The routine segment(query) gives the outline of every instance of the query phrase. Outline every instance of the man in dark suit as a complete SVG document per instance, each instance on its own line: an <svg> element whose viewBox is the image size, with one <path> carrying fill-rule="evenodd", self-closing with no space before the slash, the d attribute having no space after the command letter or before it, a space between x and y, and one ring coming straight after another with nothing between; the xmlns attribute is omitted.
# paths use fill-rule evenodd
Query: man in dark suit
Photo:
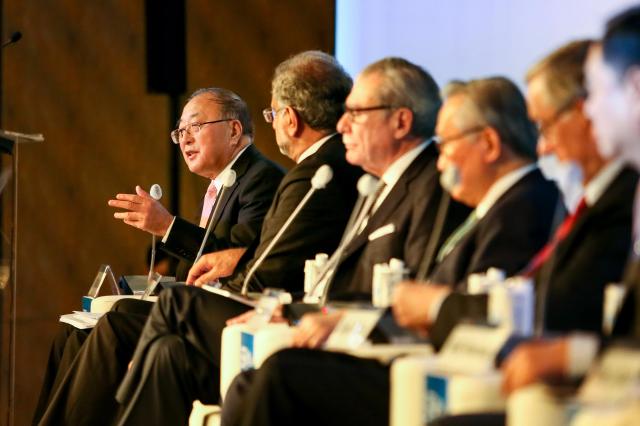
<svg viewBox="0 0 640 426"><path fill-rule="evenodd" d="M423 288L435 287L437 295L460 287L469 273L483 271L489 266L503 267L511 274L522 268L543 244L550 233L555 209L559 199L556 188L544 179L532 163L535 157L535 131L527 116L524 100L514 84L504 79L499 78L472 82L456 88L449 96L439 114L437 130L441 152L437 166L444 172L443 182L454 198L477 208L470 217L477 222L462 224L446 241L436 257L436 264L430 276L431 285L401 284L402 298L394 298L394 314L399 306L406 319L414 306L423 308L419 315L429 316L429 300L423 299ZM265 362L256 377L239 412L244 412L242 424L289 424L312 421L318 424L356 423L364 420L369 424L386 424L388 420L388 368L375 362L320 351L288 350L278 353ZM324 320L319 315L316 320L304 317L293 340L300 346L318 346L326 336ZM458 166L457 178L447 183L447 167ZM359 404L341 404L356 399Z"/></svg>
<svg viewBox="0 0 640 426"><path fill-rule="evenodd" d="M431 241L437 249L450 232L465 219L469 209L443 196L436 165L438 156L436 146L430 141L435 125L436 115L441 103L437 85L430 75L418 66L400 58L386 58L370 65L362 72L346 102L347 110L338 124L338 130L343 136L347 149L347 160L353 164L360 165L369 173L379 178L384 187L374 205L375 209L363 227L347 245L342 253L328 292L331 300L366 298L371 299L373 265L395 258L403 260L410 276L414 277L430 266L429 258L423 263L423 253ZM407 126L404 132L393 135L380 132L380 121L386 119L385 124L393 123L394 118ZM440 208L444 221L436 225L436 217ZM387 94L379 89L379 83L390 87ZM403 76L394 81L390 76L397 72ZM408 87L412 88L412 93L406 92Z"/></svg>
<svg viewBox="0 0 640 426"><path fill-rule="evenodd" d="M240 255L257 240L262 221L270 205L283 173L280 167L263 156L253 144L254 129L247 105L237 94L223 88L206 88L195 91L184 106L185 127L171 133L174 142L179 144L185 161L190 171L208 179L218 192L221 187L221 176L225 170L232 169L236 172L236 182L224 195L218 215L213 220L212 232L207 244L207 249L216 250L234 247L224 259L224 275L232 272ZM204 228L178 217L172 216L164 207L138 186L135 194L119 194L108 204L128 211L115 213L115 217L130 225L164 238L161 247L179 259L177 279L185 279L205 234ZM89 330L79 330L63 324L52 345L43 386L34 418L34 423L38 422L48 402L49 396L68 368L88 334ZM142 313L148 312L151 306L142 302L135 305L128 303L127 310ZM205 226L211 212L211 203L207 210L203 210L201 224ZM222 117L223 121L206 124L207 120L216 120Z"/></svg>
<svg viewBox="0 0 640 426"><path fill-rule="evenodd" d="M620 159L627 162L636 171L640 170L640 151L638 144L640 133L637 124L640 120L640 48L640 8L635 6L615 16L608 22L602 43L591 44L585 68L588 95L585 110L592 122L599 150L604 156ZM571 376L584 373L595 356L600 344L595 334L590 335L571 335L560 338L529 343L518 348L512 355L505 368L505 387L509 392L548 377ZM628 238L635 234L635 240L624 279L627 292L616 320L613 335L640 339L640 302L638 256L637 228L638 222L638 199L636 195L634 224L636 232L628 232ZM630 209L631 195L626 191L625 209ZM546 358L543 364L538 362L542 353ZM584 273L594 272L594 268L588 267Z"/></svg>
<svg viewBox="0 0 640 426"><path fill-rule="evenodd" d="M250 288L257 290L266 285L282 285L294 290L297 284L301 289L303 262L318 252L331 252L337 245L356 197L355 183L362 171L345 162L343 143L333 132L352 82L334 58L320 52L306 52L290 59L279 66L274 77L272 108L265 112L265 117L272 121L280 149L298 163L283 179L264 222L260 242L253 257L261 256L275 234L310 188L310 180L320 165L327 164L333 169L334 179L312 197L250 281ZM186 362L192 368L181 376L189 384L184 392L179 392L170 384L163 393L169 398L166 404L177 404L180 408L165 411L152 410L159 416L154 423L181 424L182 420L171 421L170 416L184 419L184 405L191 407L191 393L200 393L203 399L217 401L218 385L213 375L219 360L220 333L226 318L243 312L248 307L192 286L164 290L153 311L130 372L135 384L143 373L142 386L149 380L146 364L158 361L154 356L167 351L181 357L177 368L183 368ZM118 406L113 398L118 384L125 372L144 322L127 319L115 312L109 312L100 322L74 361L69 374L64 378L43 418L42 424L83 423L109 423L115 421ZM241 284L248 269L254 264L250 261L244 268L224 283L232 287ZM212 256L206 254L196 266L208 271ZM207 281L221 277L214 269L209 274ZM176 341L185 344L186 352L174 347ZM164 316L167 309L173 311L172 320ZM155 331L158 338L144 338ZM135 392L136 399L149 394ZM302 85L308 90L299 90Z"/></svg>
<svg viewBox="0 0 640 426"><path fill-rule="evenodd" d="M212 234L207 242L206 251L217 251L234 247L247 248L257 240L262 223L283 173L281 168L264 157L253 145L253 125L246 103L234 93L222 88L206 88L195 91L188 99L183 110L182 127L173 131L171 135L174 143L179 144L185 162L190 171L211 180L209 190L214 192L214 200L222 188L222 178L226 170L233 169L236 173L236 183L224 193L224 199L218 200L221 206L218 216L213 219ZM140 188L136 186L136 194L117 194L116 199L109 200L109 205L126 211L114 213L114 217L130 225L163 238L161 247L174 256L184 261L177 280L184 280L202 242L213 204L205 200L199 226L182 218L171 215L161 204Z"/></svg>

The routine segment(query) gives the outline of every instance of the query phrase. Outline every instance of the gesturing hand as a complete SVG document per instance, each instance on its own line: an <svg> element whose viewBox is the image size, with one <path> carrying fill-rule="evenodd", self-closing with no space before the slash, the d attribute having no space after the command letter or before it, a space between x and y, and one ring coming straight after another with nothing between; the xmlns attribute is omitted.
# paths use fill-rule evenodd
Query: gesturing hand
<svg viewBox="0 0 640 426"><path fill-rule="evenodd" d="M117 194L115 199L108 200L108 206L124 209L129 211L114 213L114 217L121 220L128 225L138 228L155 235L162 236L166 233L173 219L173 217L164 207L159 201L155 200L145 191L140 186L136 186L136 194Z"/></svg>

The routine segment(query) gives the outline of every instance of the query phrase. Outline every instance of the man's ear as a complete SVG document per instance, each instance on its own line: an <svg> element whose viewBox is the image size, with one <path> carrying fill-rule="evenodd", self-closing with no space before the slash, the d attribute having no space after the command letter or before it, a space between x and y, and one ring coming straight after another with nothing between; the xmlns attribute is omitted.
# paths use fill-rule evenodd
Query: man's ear
<svg viewBox="0 0 640 426"><path fill-rule="evenodd" d="M298 137L302 131L303 125L302 119L299 114L295 109L290 106L286 106L282 114L282 118L284 121L284 127L285 131L289 137Z"/></svg>
<svg viewBox="0 0 640 426"><path fill-rule="evenodd" d="M408 135L411 131L414 118L413 112L407 108L399 108L393 111L394 128L394 135L396 139L402 139Z"/></svg>
<svg viewBox="0 0 640 426"><path fill-rule="evenodd" d="M238 120L232 120L231 123L231 139L233 140L233 144L235 145L239 144L243 134L243 128L241 122Z"/></svg>
<svg viewBox="0 0 640 426"><path fill-rule="evenodd" d="M483 140L481 143L485 143L486 149L484 156L484 160L488 163L492 163L497 161L500 157L502 153L501 139L498 133L494 128L490 127L486 127L481 131L481 136Z"/></svg>

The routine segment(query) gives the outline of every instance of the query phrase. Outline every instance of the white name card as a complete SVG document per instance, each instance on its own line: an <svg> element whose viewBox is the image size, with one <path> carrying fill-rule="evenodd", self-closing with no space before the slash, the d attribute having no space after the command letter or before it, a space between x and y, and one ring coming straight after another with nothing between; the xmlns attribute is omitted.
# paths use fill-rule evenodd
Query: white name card
<svg viewBox="0 0 640 426"><path fill-rule="evenodd" d="M473 374L483 374L493 370L496 356L510 335L510 329L506 327L495 327L467 324L460 324L453 330L439 354L438 366L444 371L450 373Z"/></svg>

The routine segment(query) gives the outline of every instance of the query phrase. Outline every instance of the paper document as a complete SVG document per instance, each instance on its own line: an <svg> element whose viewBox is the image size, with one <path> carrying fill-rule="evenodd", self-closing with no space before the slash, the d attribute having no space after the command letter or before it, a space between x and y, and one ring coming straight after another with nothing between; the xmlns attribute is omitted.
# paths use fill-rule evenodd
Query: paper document
<svg viewBox="0 0 640 426"><path fill-rule="evenodd" d="M78 311L74 311L72 314L61 315L59 321L71 325L76 328L81 329L86 329L93 328L104 313L97 313Z"/></svg>

